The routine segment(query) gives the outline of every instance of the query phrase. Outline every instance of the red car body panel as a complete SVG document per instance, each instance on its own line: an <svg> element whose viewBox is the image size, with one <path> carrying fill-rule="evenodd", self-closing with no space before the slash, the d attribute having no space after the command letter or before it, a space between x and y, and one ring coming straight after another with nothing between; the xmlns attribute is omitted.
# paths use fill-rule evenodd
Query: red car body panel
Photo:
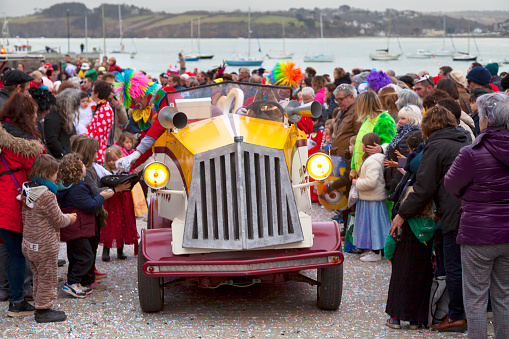
<svg viewBox="0 0 509 339"><path fill-rule="evenodd" d="M341 242L339 226L334 220L330 222L317 222L313 223L314 242L311 248L268 250L235 251L182 255L173 255L171 246L172 236L172 228L159 228L142 230L141 241L141 253L147 261L143 267L143 272L148 276L176 276L180 277L213 276L243 276L289 272L341 265L344 259L341 249ZM332 257L336 257L334 262L330 262L310 264L298 264L284 267L233 271L226 269L226 265L242 265L257 264L281 261L296 260L302 260L320 257ZM154 266L178 266L181 265L225 265L225 269L212 271L190 271L152 272L149 267ZM161 221L152 214L150 219L158 225Z"/></svg>

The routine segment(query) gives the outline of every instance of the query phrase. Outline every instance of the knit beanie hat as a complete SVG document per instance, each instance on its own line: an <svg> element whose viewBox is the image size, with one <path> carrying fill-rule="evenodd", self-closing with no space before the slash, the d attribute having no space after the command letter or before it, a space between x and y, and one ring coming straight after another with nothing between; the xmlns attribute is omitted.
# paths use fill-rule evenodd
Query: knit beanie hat
<svg viewBox="0 0 509 339"><path fill-rule="evenodd" d="M509 88L509 76L505 76L507 77L502 78L501 82L501 86L504 90L508 90Z"/></svg>
<svg viewBox="0 0 509 339"><path fill-rule="evenodd" d="M452 70L448 75L454 82L461 86L466 88L468 86L467 79L465 75L462 71L458 70Z"/></svg>
<svg viewBox="0 0 509 339"><path fill-rule="evenodd" d="M490 82L491 78L491 75L489 71L485 68L481 66L476 66L478 67L474 67L467 75L466 78L471 81L477 84L484 86L488 86Z"/></svg>
<svg viewBox="0 0 509 339"><path fill-rule="evenodd" d="M498 73L499 67L498 63L490 63L486 65L486 70L487 68L491 75L497 75Z"/></svg>

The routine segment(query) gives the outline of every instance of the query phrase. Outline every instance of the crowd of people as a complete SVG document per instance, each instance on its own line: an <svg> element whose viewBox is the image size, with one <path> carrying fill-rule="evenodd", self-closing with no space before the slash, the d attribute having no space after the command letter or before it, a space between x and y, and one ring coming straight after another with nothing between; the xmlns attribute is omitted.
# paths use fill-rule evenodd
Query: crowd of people
<svg viewBox="0 0 509 339"><path fill-rule="evenodd" d="M308 153L323 152L343 158L348 168L338 180L327 183L324 195L346 187L346 193L352 196L350 207L342 212L345 230L352 235L348 251L358 253L362 262L379 262L384 257L392 263L392 270L386 310L389 328L400 329L403 321L408 321L412 330L428 324L429 301L433 277L445 277L450 300L447 316L430 329L440 331L465 331L468 323L469 335L474 338L485 337L488 300L493 311L496 337L509 337L509 326L505 320L509 310L509 284L504 273L509 257L509 225L505 225L505 205L509 158L505 155L509 141L509 78L505 72L499 74L498 64L473 64L466 71L443 66L435 77L424 71L399 75L389 70L354 69L349 72L340 67L334 68L332 79L328 74L318 75L312 67L306 68L294 89L294 97L304 104L316 101L322 105L322 117L304 118L297 125L308 136ZM1 160L0 185L6 193L0 198L3 215L0 226L0 298L9 299L9 316L18 316L34 313L38 322L66 320L63 312L50 309L56 300L56 270L59 240L67 242L68 274L62 290L78 299L106 287L100 282L107 275L94 269L98 244L103 244L102 261L111 260L110 249L116 247L118 259L126 259L122 246L136 244L138 237L134 217L143 213L143 194L126 183L108 187L100 180L105 176L135 171L146 159L153 142L162 132L150 110L161 108L153 99L158 90L169 91L198 87L227 80L257 84L274 84L269 70L243 68L227 74L223 66L214 70L186 72L185 65L179 69L171 67L156 78L138 71L124 70L111 57L92 63L67 58L61 66L42 64L40 69L29 74L22 65L3 74L0 96L0 136ZM142 93L130 90L129 80L136 79L145 83ZM319 202L318 193L312 188L311 200ZM34 297L35 308L25 300Z"/></svg>

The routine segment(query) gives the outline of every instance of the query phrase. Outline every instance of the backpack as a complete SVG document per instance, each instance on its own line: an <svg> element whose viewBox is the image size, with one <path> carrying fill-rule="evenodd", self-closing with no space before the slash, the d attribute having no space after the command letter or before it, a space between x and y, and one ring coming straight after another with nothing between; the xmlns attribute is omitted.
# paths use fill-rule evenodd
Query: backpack
<svg viewBox="0 0 509 339"><path fill-rule="evenodd" d="M447 315L448 311L449 299L450 301L446 283L446 276L441 276L433 279L431 288L429 308L428 319L428 326L439 323L444 320Z"/></svg>

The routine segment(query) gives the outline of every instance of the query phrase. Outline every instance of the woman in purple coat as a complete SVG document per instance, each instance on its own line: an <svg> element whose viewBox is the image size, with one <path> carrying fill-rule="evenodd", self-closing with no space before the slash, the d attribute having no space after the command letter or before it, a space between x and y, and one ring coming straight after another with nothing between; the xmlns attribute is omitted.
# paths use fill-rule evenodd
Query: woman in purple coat
<svg viewBox="0 0 509 339"><path fill-rule="evenodd" d="M493 311L495 334L496 338L509 338L509 323L507 319L509 312L509 140L509 97L499 93L483 95L477 99L479 112L481 133L472 145L464 147L445 176L445 186L448 192L462 200L461 215L456 239L461 248L461 258L463 270L463 280L464 302L468 325L468 333L470 338L487 338L487 313L488 291L490 291Z"/></svg>

